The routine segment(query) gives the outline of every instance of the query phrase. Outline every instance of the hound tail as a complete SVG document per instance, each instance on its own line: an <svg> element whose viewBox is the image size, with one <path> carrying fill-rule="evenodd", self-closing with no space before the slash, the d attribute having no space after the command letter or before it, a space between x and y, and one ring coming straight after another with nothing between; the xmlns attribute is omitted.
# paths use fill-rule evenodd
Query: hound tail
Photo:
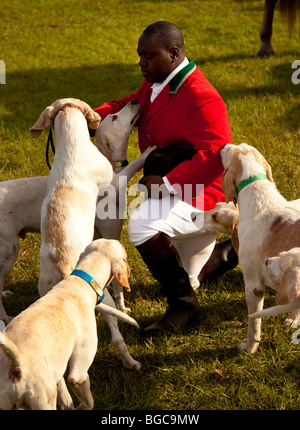
<svg viewBox="0 0 300 430"><path fill-rule="evenodd" d="M110 315L116 317L121 320L122 320L135 327L139 329L139 325L136 320L131 317L123 312L122 312L117 309L107 305L102 302L96 307L97 311L100 311L101 313Z"/></svg>
<svg viewBox="0 0 300 430"><path fill-rule="evenodd" d="M249 315L250 318L262 318L270 316L274 316L279 314L293 311L299 308L300 308L300 296L298 296L289 303L288 304L275 306L270 308L259 311Z"/></svg>

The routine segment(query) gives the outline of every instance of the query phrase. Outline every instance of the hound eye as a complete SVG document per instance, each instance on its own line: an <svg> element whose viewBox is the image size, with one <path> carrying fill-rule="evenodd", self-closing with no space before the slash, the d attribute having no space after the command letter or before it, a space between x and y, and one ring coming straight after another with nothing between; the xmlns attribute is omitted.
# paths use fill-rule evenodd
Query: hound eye
<svg viewBox="0 0 300 430"><path fill-rule="evenodd" d="M217 222L217 213L215 213L212 215L212 219L216 222Z"/></svg>
<svg viewBox="0 0 300 430"><path fill-rule="evenodd" d="M117 115L113 115L112 117L112 121L114 121L119 117Z"/></svg>

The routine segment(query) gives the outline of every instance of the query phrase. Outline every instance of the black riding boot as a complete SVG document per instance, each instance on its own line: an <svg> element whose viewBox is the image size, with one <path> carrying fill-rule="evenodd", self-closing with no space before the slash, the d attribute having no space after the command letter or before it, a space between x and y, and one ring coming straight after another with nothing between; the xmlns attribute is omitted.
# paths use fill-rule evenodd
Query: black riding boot
<svg viewBox="0 0 300 430"><path fill-rule="evenodd" d="M143 330L143 334L149 336L154 335L163 330L168 331L180 330L187 326L193 317L200 312L200 307L195 295L195 293L190 284L189 278L187 273L180 264L176 249L168 237L162 233L158 233L146 242L136 247L153 276L161 285L161 291L163 295L167 297L168 307L164 316L145 329Z"/></svg>
<svg viewBox="0 0 300 430"><path fill-rule="evenodd" d="M231 239L227 239L223 241L216 244L214 249L209 259L202 269L198 277L199 283L206 281L206 280L211 281L237 266L238 262L238 257L232 245Z"/></svg>

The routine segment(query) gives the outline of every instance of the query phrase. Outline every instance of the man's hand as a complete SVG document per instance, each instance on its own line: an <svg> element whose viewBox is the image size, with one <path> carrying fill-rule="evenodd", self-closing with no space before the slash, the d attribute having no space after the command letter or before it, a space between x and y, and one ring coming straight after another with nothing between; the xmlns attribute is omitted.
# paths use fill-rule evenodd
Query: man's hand
<svg viewBox="0 0 300 430"><path fill-rule="evenodd" d="M150 175L142 178L141 183L146 187L148 194L148 198L152 198L159 199L166 195L170 194L161 176L155 175Z"/></svg>

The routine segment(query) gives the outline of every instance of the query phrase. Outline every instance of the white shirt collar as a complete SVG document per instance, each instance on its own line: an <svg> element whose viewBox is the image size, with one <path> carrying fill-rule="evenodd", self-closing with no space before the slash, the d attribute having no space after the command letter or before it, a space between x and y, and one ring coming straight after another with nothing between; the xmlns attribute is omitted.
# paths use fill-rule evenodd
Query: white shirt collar
<svg viewBox="0 0 300 430"><path fill-rule="evenodd" d="M179 66L171 72L165 80L161 83L154 83L151 88L152 88L152 93L150 99L152 103L154 100L165 87L177 73L190 63L186 57Z"/></svg>

